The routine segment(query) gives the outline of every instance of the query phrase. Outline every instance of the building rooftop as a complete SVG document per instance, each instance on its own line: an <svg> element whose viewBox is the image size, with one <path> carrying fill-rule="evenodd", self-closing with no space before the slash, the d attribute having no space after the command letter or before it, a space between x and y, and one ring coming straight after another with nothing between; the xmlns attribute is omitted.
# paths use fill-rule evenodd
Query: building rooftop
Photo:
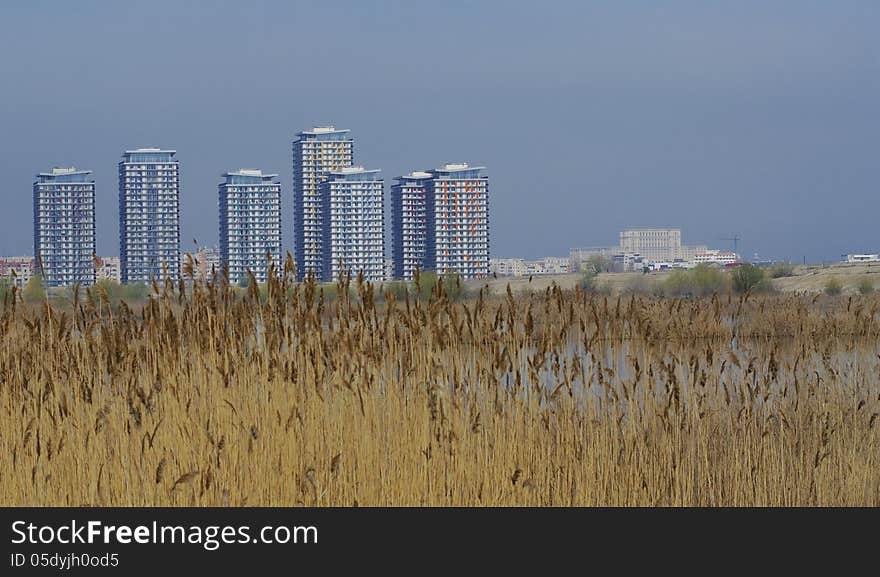
<svg viewBox="0 0 880 577"><path fill-rule="evenodd" d="M471 166L467 163L446 163L435 171L442 172L474 171L484 170L486 168L483 166Z"/></svg>
<svg viewBox="0 0 880 577"><path fill-rule="evenodd" d="M274 178L278 176L277 174L264 174L261 169L249 169L241 168L238 171L225 173L221 176L245 176L265 178Z"/></svg>
<svg viewBox="0 0 880 577"><path fill-rule="evenodd" d="M53 167L50 172L44 173L40 173L39 176L60 176L64 175L85 174L90 174L93 172L89 170L78 170L74 167Z"/></svg>
<svg viewBox="0 0 880 577"><path fill-rule="evenodd" d="M320 134L343 133L347 133L351 131L348 129L337 129L332 125L328 125L324 126L316 126L309 130L304 130L298 134L303 135L315 135Z"/></svg>
<svg viewBox="0 0 880 577"><path fill-rule="evenodd" d="M168 150L159 148L150 147L146 148L140 148L132 150L126 150L124 154L156 153L176 154L176 150Z"/></svg>
<svg viewBox="0 0 880 577"><path fill-rule="evenodd" d="M620 232L633 232L650 231L665 232L676 231L680 232L682 229L675 227L670 227L666 228L662 227L629 227Z"/></svg>
<svg viewBox="0 0 880 577"><path fill-rule="evenodd" d="M381 169L366 169L362 166L353 166L349 167L343 167L335 171L331 171L332 174L346 174L369 173L373 173L380 172Z"/></svg>
<svg viewBox="0 0 880 577"><path fill-rule="evenodd" d="M380 180L379 175L382 169L366 169L362 166L354 166L350 167L345 167L329 172L331 176L338 180Z"/></svg>

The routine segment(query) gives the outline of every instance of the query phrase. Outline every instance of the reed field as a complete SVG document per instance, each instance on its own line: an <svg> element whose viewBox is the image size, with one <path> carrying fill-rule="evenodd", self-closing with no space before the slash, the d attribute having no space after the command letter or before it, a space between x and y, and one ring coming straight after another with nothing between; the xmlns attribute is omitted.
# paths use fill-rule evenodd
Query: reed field
<svg viewBox="0 0 880 577"><path fill-rule="evenodd" d="M438 282L428 299L351 280L332 288L294 281L290 259L262 295L254 282L244 294L223 282L155 285L145 305L114 303L100 290L74 291L67 306L48 301L27 304L7 294L0 323L0 505L9 506L465 506L879 505L880 493L880 295L847 296L731 293L689 298L632 295L612 296L552 286L540 293L491 296L485 290L456 302Z"/></svg>

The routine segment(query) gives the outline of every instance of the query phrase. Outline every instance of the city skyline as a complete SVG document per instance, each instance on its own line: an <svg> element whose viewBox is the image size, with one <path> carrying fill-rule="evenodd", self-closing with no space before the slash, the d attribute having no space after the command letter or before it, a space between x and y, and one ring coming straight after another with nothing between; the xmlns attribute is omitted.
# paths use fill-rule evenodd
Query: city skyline
<svg viewBox="0 0 880 577"><path fill-rule="evenodd" d="M876 252L880 244L872 218L880 209L874 168L880 46L874 33L880 20L880 5L852 2L807 6L750 2L710 7L672 2L660 7L600 6L593 3L561 4L554 10L520 4L499 12L488 5L383 6L367 3L342 10L337 6L263 3L206 11L193 4L171 4L147 14L133 6L86 3L54 6L51 18L31 3L11 6L0 27L0 72L8 80L0 114L5 129L0 164L5 176L2 254L31 252L29 187L34 175L52 165L92 169L96 179L97 253L114 255L117 229L113 176L119 151L134 146L165 146L181 151L181 251L219 243L215 218L205 209L216 194L216 175L236 166L260 166L278 175L283 191L292 191L289 146L299 128L333 122L357 134L357 164L382 167L388 177L422 167L466 160L492 168L494 198L492 256L565 254L569 247L601 244L632 224L682 227L692 240L721 247L721 237L742 236L739 253L799 261L833 261L843 253ZM293 208L289 192L282 194L282 245L293 253ZM205 32L239 27L257 31L239 45ZM160 82L143 73L143 62L172 62ZM424 43L419 21L448 32ZM47 77L65 88L63 98L43 88ZM533 43L518 42L537 31L554 30ZM352 41L328 42L328 28Z"/></svg>
<svg viewBox="0 0 880 577"><path fill-rule="evenodd" d="M429 171L414 171L396 181L424 174L416 201L420 225L415 229L402 217L398 184L392 187L393 217L387 232L385 183L380 170L353 165L353 141L349 131L331 125L302 130L292 144L296 249L293 257L301 281L308 273L325 282L336 281L342 274L363 275L367 281L380 282L394 277L412 281L414 269L459 273L463 279L483 278L489 274L489 236L488 181L484 167L450 162ZM118 164L119 277L122 283L181 278L185 254L205 254L195 238L196 251L182 250L179 218L181 201L180 165L176 150L151 147L125 150ZM95 182L91 171L57 167L46 173L39 173L33 185L34 265L49 286L92 285L95 281L101 259L96 251ZM227 267L230 280L236 284L252 273L259 282L267 281L270 261L279 264L284 260L281 223L282 190L277 174L264 173L260 168L225 172L217 188L218 262ZM397 240L405 237L419 247L417 254L400 250ZM390 266L386 257L387 236L395 239ZM197 262L199 277L209 276L207 264Z"/></svg>

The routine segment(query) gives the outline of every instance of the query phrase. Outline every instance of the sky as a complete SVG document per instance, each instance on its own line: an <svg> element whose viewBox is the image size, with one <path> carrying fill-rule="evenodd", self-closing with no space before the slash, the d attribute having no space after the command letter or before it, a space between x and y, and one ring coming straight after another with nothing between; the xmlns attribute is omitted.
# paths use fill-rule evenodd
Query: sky
<svg viewBox="0 0 880 577"><path fill-rule="evenodd" d="M50 1L4 2L0 19L0 232L0 255L32 254L32 185L35 174L63 165L95 171L98 254L118 255L117 162L125 149L153 146L174 149L181 164L181 249L218 244L217 186L224 172L244 167L279 174L283 194L284 249L293 249L291 141L300 130L325 123L350 129L355 142L355 164L382 169L388 191L395 176L455 161L486 167L490 180L491 257L567 256L570 247L615 245L623 227L681 227L684 242L729 249L736 234L743 256L815 262L838 260L844 252L880 252L878 162L880 120L880 3L869 1L691 1L522 2L438 0L321 2Z"/></svg>

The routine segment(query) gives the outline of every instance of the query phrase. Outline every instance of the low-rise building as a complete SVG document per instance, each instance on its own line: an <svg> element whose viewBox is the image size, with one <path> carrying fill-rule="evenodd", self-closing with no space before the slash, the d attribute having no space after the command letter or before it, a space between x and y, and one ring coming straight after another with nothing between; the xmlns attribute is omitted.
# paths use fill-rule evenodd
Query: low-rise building
<svg viewBox="0 0 880 577"><path fill-rule="evenodd" d="M880 254L844 254L842 260L843 262L850 263L880 262Z"/></svg>
<svg viewBox="0 0 880 577"><path fill-rule="evenodd" d="M569 271L569 259L562 257L545 257L537 261L527 262L527 266L530 270L530 274L567 274Z"/></svg>
<svg viewBox="0 0 880 577"><path fill-rule="evenodd" d="M716 250L707 250L694 254L691 260L694 264L712 264L727 265L739 262L739 257L735 252Z"/></svg>
<svg viewBox="0 0 880 577"><path fill-rule="evenodd" d="M385 281L388 282L395 280L394 258L386 258L384 262L385 262Z"/></svg>
<svg viewBox="0 0 880 577"><path fill-rule="evenodd" d="M500 258L490 259L490 271L497 276L509 276L513 277L533 275L566 274L569 272L569 259L562 257L543 257L545 258L534 260L528 260L517 258Z"/></svg>
<svg viewBox="0 0 880 577"><path fill-rule="evenodd" d="M527 270L524 259L514 258L492 258L490 261L490 272L497 276L508 277L515 277L525 275Z"/></svg>
<svg viewBox="0 0 880 577"><path fill-rule="evenodd" d="M5 257L0 257L0 282L7 284L9 286L24 287L34 274L34 258L30 256L7 256Z"/></svg>
<svg viewBox="0 0 880 577"><path fill-rule="evenodd" d="M609 260L613 260L616 254L621 254L620 247L583 247L581 248L574 248L570 249L569 264L569 271L574 273L582 271L583 265L592 257L601 257Z"/></svg>
<svg viewBox="0 0 880 577"><path fill-rule="evenodd" d="M223 272L223 267L222 252L220 247L215 246L213 247L200 247L196 252L191 255L193 259L193 273L195 281L212 282L215 275L222 276ZM280 267L281 263L276 263L275 266ZM238 282L231 280L230 282Z"/></svg>
<svg viewBox="0 0 880 577"><path fill-rule="evenodd" d="M612 263L612 267L615 272L627 272L639 270L643 270L647 263L643 257L637 253L629 253L619 252L611 256Z"/></svg>
<svg viewBox="0 0 880 577"><path fill-rule="evenodd" d="M107 280L117 283L121 283L121 274L120 257L95 257L94 261L96 281Z"/></svg>

